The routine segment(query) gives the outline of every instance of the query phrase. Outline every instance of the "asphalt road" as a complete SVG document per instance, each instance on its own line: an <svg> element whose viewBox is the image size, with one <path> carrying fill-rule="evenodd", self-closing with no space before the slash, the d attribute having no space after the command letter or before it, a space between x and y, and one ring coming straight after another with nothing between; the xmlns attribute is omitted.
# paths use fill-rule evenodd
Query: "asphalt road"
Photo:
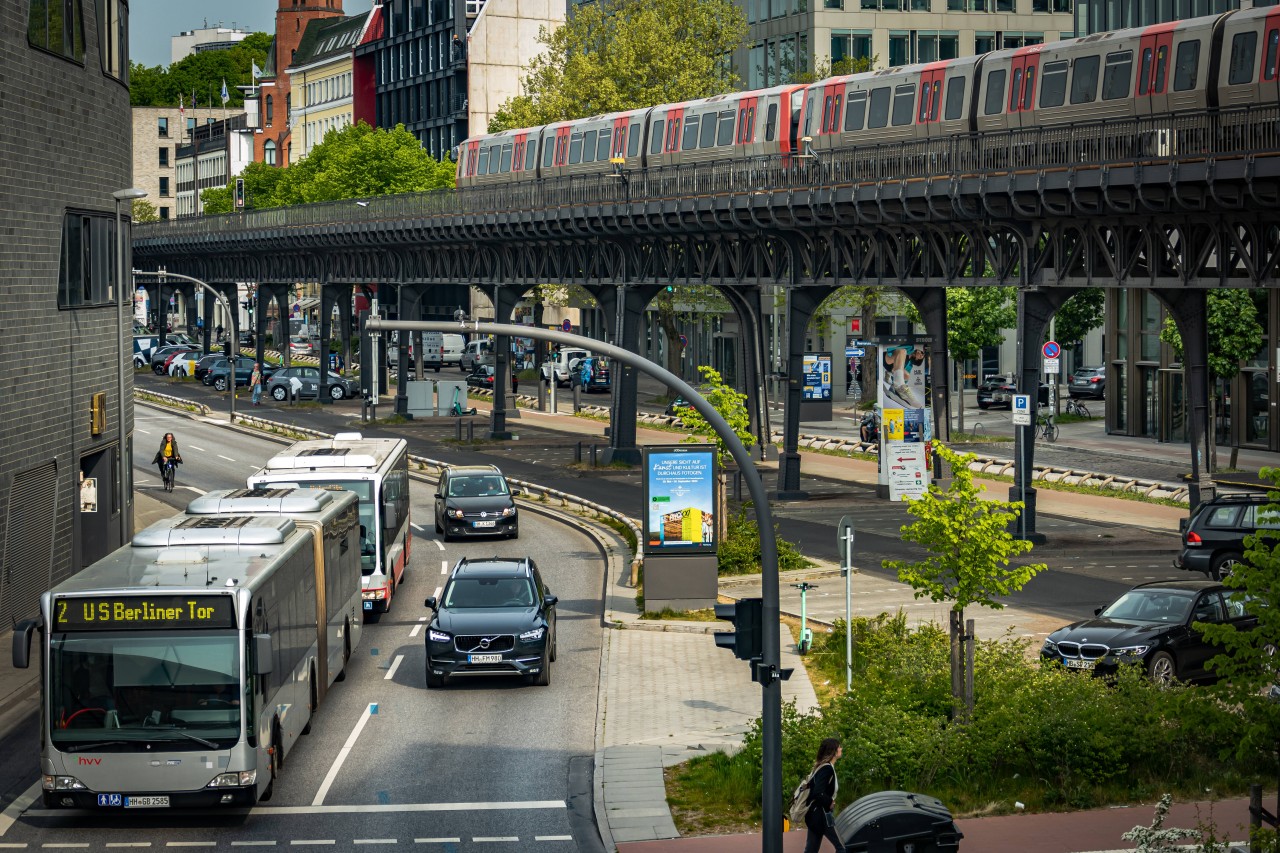
<svg viewBox="0 0 1280 853"><path fill-rule="evenodd" d="M602 633L603 560L595 544L573 528L529 513L518 541L443 543L434 535L430 487L414 481L411 490L415 537L407 579L391 612L367 627L343 683L337 684L318 711L310 734L288 755L272 801L245 813L172 812L92 814L28 809L10 826L0 817L0 848L105 850L120 847L278 847L358 850L396 845L429 851L484 849L590 851L600 849L589 809ZM424 688L423 598L436 593L448 568L461 556L531 555L558 597L559 656L547 689L504 680L476 679L450 683L443 691ZM148 463L166 429L176 433L184 460L175 493L158 495L179 506L198 491L244 486L244 479L281 445L141 407L137 411L137 488L159 489L158 471ZM38 777L34 715L26 717L0 745L5 771L0 782L34 783Z"/></svg>

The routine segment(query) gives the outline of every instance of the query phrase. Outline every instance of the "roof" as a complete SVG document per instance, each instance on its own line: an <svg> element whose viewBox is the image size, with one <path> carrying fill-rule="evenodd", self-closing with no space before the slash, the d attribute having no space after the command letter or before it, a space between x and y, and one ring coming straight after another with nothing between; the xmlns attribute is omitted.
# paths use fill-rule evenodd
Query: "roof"
<svg viewBox="0 0 1280 853"><path fill-rule="evenodd" d="M459 466L449 466L446 471L450 476L475 474L474 475L486 474L490 475L495 474L501 475L500 469L494 465L463 465ZM492 367L487 365L484 367Z"/></svg>
<svg viewBox="0 0 1280 853"><path fill-rule="evenodd" d="M470 577L527 577L531 575L528 557L500 557L496 556L486 558L462 558L456 565L453 571L453 575L464 575Z"/></svg>
<svg viewBox="0 0 1280 853"><path fill-rule="evenodd" d="M255 477L302 471L340 473L378 468L407 448L407 443L402 439L363 438L359 433L340 433L332 439L298 441L268 461L266 465Z"/></svg>
<svg viewBox="0 0 1280 853"><path fill-rule="evenodd" d="M290 67L297 67L311 64L338 56L350 55L352 50L359 41L369 16L364 14L338 18L319 18L310 20L296 50Z"/></svg>
<svg viewBox="0 0 1280 853"><path fill-rule="evenodd" d="M1214 588L1227 589L1221 582L1202 579L1193 580L1172 580L1151 582L1138 585L1133 589L1161 589L1182 591L1192 593Z"/></svg>

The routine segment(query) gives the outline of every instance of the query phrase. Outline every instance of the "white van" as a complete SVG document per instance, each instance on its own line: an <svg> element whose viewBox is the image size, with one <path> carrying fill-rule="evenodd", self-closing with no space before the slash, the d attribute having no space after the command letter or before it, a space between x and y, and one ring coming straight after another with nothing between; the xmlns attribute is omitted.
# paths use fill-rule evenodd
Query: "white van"
<svg viewBox="0 0 1280 853"><path fill-rule="evenodd" d="M487 338L469 341L465 346L459 358L459 365L464 374L474 371L477 366L493 363L493 341Z"/></svg>
<svg viewBox="0 0 1280 853"><path fill-rule="evenodd" d="M443 364L448 365L456 365L460 364L461 357L465 346L465 342L461 334L444 333L443 336Z"/></svg>

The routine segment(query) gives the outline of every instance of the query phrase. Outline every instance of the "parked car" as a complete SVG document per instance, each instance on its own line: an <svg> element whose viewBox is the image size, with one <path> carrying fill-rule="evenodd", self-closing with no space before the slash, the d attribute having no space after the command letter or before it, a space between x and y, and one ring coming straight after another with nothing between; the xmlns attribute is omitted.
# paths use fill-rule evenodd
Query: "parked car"
<svg viewBox="0 0 1280 853"><path fill-rule="evenodd" d="M1181 521L1182 549L1173 561L1175 567L1186 570L1202 572L1211 580L1221 580L1230 574L1235 565L1241 561L1245 548L1245 537L1260 533L1280 538L1280 514L1265 509L1271 501L1265 493L1252 494L1220 494L1210 501L1202 502L1191 516Z"/></svg>
<svg viewBox="0 0 1280 853"><path fill-rule="evenodd" d="M193 377L196 365L203 356L201 350L177 352L169 358L166 368L166 373L172 377Z"/></svg>
<svg viewBox="0 0 1280 853"><path fill-rule="evenodd" d="M986 409L994 407L1001 407L1012 408L1012 396L1018 392L1016 381L1007 376L998 375L989 377L977 387L977 404L980 409ZM1049 406L1049 386L1041 381L1039 385L1038 406Z"/></svg>
<svg viewBox="0 0 1280 853"><path fill-rule="evenodd" d="M253 347L256 343L256 338L254 332L250 330L240 330L238 338L238 342L241 347Z"/></svg>
<svg viewBox="0 0 1280 853"><path fill-rule="evenodd" d="M317 346L313 344L312 340L305 336L295 335L290 337L289 342L289 347L291 355L299 356L311 356L316 354L318 350Z"/></svg>
<svg viewBox="0 0 1280 853"><path fill-rule="evenodd" d="M540 367L542 381L550 382L554 379L557 386L564 386L570 383L572 375L580 360L591 355L587 350L579 348L565 347L552 354L551 358Z"/></svg>
<svg viewBox="0 0 1280 853"><path fill-rule="evenodd" d="M466 378L467 386L492 389L494 386L494 379L496 372L496 368L491 365L478 365Z"/></svg>
<svg viewBox="0 0 1280 853"><path fill-rule="evenodd" d="M301 384L298 394L298 399L319 399L320 372L318 367L304 366L295 366L275 371L265 386L265 392L274 399L283 402L289 398L292 380L296 378ZM328 385L326 393L335 400L359 396L359 384L356 380L342 378L338 373L329 372L327 379Z"/></svg>
<svg viewBox="0 0 1280 853"><path fill-rule="evenodd" d="M459 365L465 346L465 342L462 334L447 333L442 334L443 358L443 364L448 365Z"/></svg>
<svg viewBox="0 0 1280 853"><path fill-rule="evenodd" d="M611 377L610 364L607 358L588 356L577 360L570 374L570 385L579 385L585 392L600 391L609 391L611 387Z"/></svg>
<svg viewBox="0 0 1280 853"><path fill-rule="evenodd" d="M1106 369L1103 365L1096 367L1081 367L1074 372L1068 381L1068 393L1071 398L1090 398L1103 399L1105 395L1106 375Z"/></svg>
<svg viewBox="0 0 1280 853"><path fill-rule="evenodd" d="M463 373L473 371L479 366L493 363L493 340L486 339L478 339L467 342L459 358L459 366Z"/></svg>
<svg viewBox="0 0 1280 853"><path fill-rule="evenodd" d="M1246 613L1244 594L1212 581L1184 580L1146 583L1133 588L1107 607L1095 611L1094 618L1077 622L1052 632L1042 645L1041 661L1059 664L1069 669L1103 675L1114 674L1121 665L1141 665L1153 680L1165 683L1175 679L1188 682L1216 680L1216 676L1205 665L1222 650L1210 643L1194 627L1194 623L1233 623L1242 631L1256 627L1257 618Z"/></svg>
<svg viewBox="0 0 1280 853"><path fill-rule="evenodd" d="M166 346L152 350L149 363L151 368L156 375L165 375L168 358L178 352L196 351L196 348L188 344L166 344Z"/></svg>
<svg viewBox="0 0 1280 853"><path fill-rule="evenodd" d="M196 363L193 373L195 379L202 381L214 364L220 360L225 361L228 356L224 353L219 352L201 357Z"/></svg>
<svg viewBox="0 0 1280 853"><path fill-rule="evenodd" d="M552 595L533 560L527 557L472 559L463 558L455 565L439 598L428 597L424 605L433 611L426 635L426 687L442 688L448 676L501 675L530 677L536 686L550 685L550 665L556 658L556 596Z"/></svg>
<svg viewBox="0 0 1280 853"><path fill-rule="evenodd" d="M453 536L483 536L496 535L518 538L518 513L514 498L520 491L511 489L501 471L492 465L446 467L439 480L435 497L435 530L447 541Z"/></svg>
<svg viewBox="0 0 1280 853"><path fill-rule="evenodd" d="M218 391L225 391L228 385L229 363L225 358L215 363L201 381L205 385L211 385ZM235 384L239 387L247 387L254 363L252 358L245 356L237 356L235 367ZM262 365L262 372L264 385L268 382L276 370L275 366L267 365Z"/></svg>

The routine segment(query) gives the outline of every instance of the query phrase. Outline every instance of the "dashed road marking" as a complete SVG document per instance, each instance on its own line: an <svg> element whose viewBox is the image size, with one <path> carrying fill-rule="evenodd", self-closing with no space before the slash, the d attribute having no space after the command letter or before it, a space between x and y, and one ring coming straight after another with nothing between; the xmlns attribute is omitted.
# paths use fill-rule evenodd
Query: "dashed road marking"
<svg viewBox="0 0 1280 853"><path fill-rule="evenodd" d="M473 837L472 841L477 843L496 842L518 842L519 838L516 836L507 836L503 837Z"/></svg>
<svg viewBox="0 0 1280 853"><path fill-rule="evenodd" d="M448 560L442 560L441 567L441 575L448 575Z"/></svg>
<svg viewBox="0 0 1280 853"><path fill-rule="evenodd" d="M435 590L433 596L438 600L441 594L442 590L442 586L438 586Z"/></svg>
<svg viewBox="0 0 1280 853"><path fill-rule="evenodd" d="M573 835L550 835L548 836L535 836L535 841L573 841Z"/></svg>
<svg viewBox="0 0 1280 853"><path fill-rule="evenodd" d="M416 531L420 533L426 533L425 528L415 523L411 523L411 527Z"/></svg>
<svg viewBox="0 0 1280 853"><path fill-rule="evenodd" d="M207 452L205 448L193 444L188 446L197 451L202 452Z"/></svg>
<svg viewBox="0 0 1280 853"><path fill-rule="evenodd" d="M398 843L398 839L393 838L385 839L354 839L352 844L361 845L370 845L393 844Z"/></svg>
<svg viewBox="0 0 1280 853"><path fill-rule="evenodd" d="M290 841L290 844L294 846L313 845L333 845L337 842L332 839L328 839L306 840L296 839Z"/></svg>
<svg viewBox="0 0 1280 853"><path fill-rule="evenodd" d="M231 846L275 846L277 842L274 840L263 840L261 841L232 841Z"/></svg>
<svg viewBox="0 0 1280 853"><path fill-rule="evenodd" d="M458 837L442 837L438 838L415 838L413 842L421 844L446 843L451 843L455 844L460 843L461 839Z"/></svg>
<svg viewBox="0 0 1280 853"><path fill-rule="evenodd" d="M445 546L443 542L439 540L433 540L435 544L440 551L445 551Z"/></svg>
<svg viewBox="0 0 1280 853"><path fill-rule="evenodd" d="M166 843L166 847L215 847L217 842L211 841L171 841Z"/></svg>
<svg viewBox="0 0 1280 853"><path fill-rule="evenodd" d="M46 849L80 849L87 848L91 845L88 843L57 843L47 842L40 845Z"/></svg>
<svg viewBox="0 0 1280 853"><path fill-rule="evenodd" d="M147 848L151 847L151 842L109 842L104 845L108 848Z"/></svg>
<svg viewBox="0 0 1280 853"><path fill-rule="evenodd" d="M398 668L404 657L401 653L400 655L396 655L383 680L392 680Z"/></svg>
<svg viewBox="0 0 1280 853"><path fill-rule="evenodd" d="M427 617L418 617L418 624L414 626L409 635L412 638L418 636L423 626L427 619Z"/></svg>

